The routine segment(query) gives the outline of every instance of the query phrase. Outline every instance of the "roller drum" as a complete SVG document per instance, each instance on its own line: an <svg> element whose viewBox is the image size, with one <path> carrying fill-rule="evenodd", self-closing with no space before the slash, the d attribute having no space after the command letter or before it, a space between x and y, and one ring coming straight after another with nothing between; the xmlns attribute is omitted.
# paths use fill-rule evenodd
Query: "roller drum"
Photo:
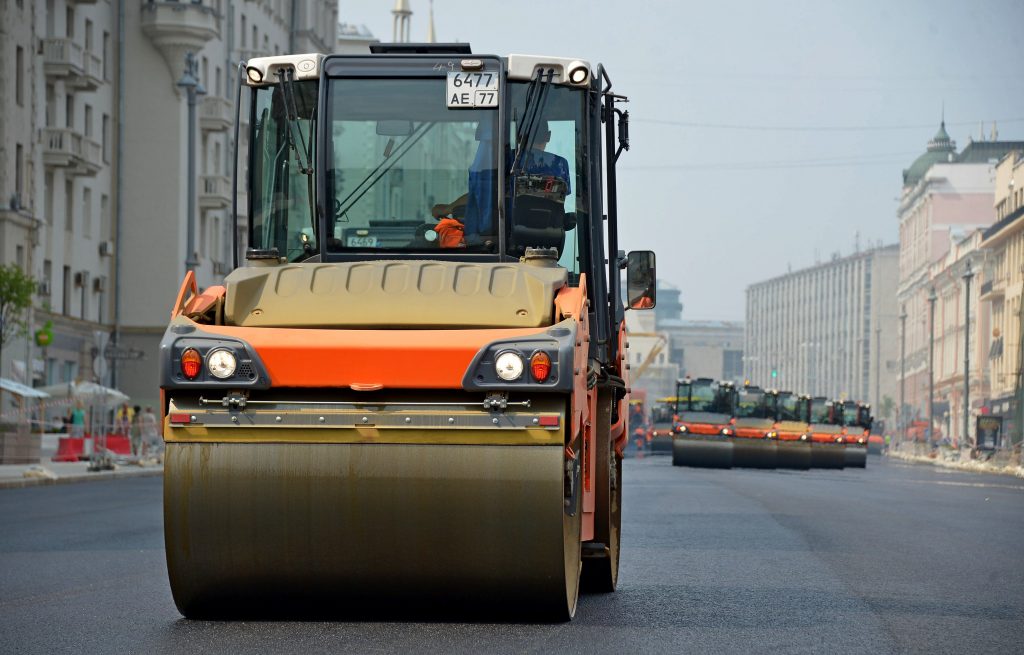
<svg viewBox="0 0 1024 655"><path fill-rule="evenodd" d="M780 441L777 445L777 467L783 469L807 470L811 467L812 455L811 445L804 441Z"/></svg>
<svg viewBox="0 0 1024 655"><path fill-rule="evenodd" d="M741 438L733 438L732 466L746 468L773 469L777 467L777 445L775 441L767 439Z"/></svg>
<svg viewBox="0 0 1024 655"><path fill-rule="evenodd" d="M652 438L649 444L649 453L653 455L668 455L672 453L673 449L673 438L669 435L660 435L652 437Z"/></svg>
<svg viewBox="0 0 1024 655"><path fill-rule="evenodd" d="M187 618L270 612L297 604L344 610L384 605L428 608L467 607L486 602L488 609L504 606L553 619L571 619L576 603L580 565L580 512L564 512L566 480L563 446L318 443L184 443L167 443L164 488L165 536L170 584L177 607Z"/></svg>
<svg viewBox="0 0 1024 655"><path fill-rule="evenodd" d="M673 465L703 468L731 468L733 464L733 444L725 439L690 439L676 438L673 443Z"/></svg>
<svg viewBox="0 0 1024 655"><path fill-rule="evenodd" d="M838 444L824 444L816 443L811 446L811 468L842 469L845 465L845 447Z"/></svg>
<svg viewBox="0 0 1024 655"><path fill-rule="evenodd" d="M844 466L854 468L866 468L867 456L867 447L859 445L849 445L845 447Z"/></svg>

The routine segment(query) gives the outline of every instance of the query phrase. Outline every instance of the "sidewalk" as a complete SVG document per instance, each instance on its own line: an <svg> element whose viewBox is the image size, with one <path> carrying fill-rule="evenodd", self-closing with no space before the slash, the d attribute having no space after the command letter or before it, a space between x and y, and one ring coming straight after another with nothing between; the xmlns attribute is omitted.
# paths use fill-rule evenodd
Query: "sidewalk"
<svg viewBox="0 0 1024 655"><path fill-rule="evenodd" d="M19 488L33 486L109 480L129 477L162 476L163 469L162 460L155 458L140 459L136 458L115 458L114 470L89 472L89 462L55 462L51 460L56 451L56 437L52 435L45 435L42 443L40 463L36 464L22 464L0 465L0 489Z"/></svg>
<svg viewBox="0 0 1024 655"><path fill-rule="evenodd" d="M1002 458L985 461L976 460L963 457L962 453L948 449L939 449L934 456L922 454L918 448L913 448L918 444L905 444L903 449L898 450L892 447L888 453L890 457L904 461L920 464L926 464L961 471L1002 475L1007 475L1024 478L1024 466L1007 458Z"/></svg>

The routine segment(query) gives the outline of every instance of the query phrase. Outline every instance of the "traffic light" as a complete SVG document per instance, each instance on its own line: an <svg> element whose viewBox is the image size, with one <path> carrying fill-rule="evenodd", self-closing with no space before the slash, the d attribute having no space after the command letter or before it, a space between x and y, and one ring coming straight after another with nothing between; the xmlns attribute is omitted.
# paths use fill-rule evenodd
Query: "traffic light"
<svg viewBox="0 0 1024 655"><path fill-rule="evenodd" d="M773 368L771 372L771 376L774 380L778 376L777 369Z"/></svg>

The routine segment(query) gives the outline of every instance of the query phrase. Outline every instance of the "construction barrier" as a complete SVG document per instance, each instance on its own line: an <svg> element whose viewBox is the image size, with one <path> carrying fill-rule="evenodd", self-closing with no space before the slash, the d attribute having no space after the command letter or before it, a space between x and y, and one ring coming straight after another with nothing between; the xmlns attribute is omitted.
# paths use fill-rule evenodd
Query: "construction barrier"
<svg viewBox="0 0 1024 655"><path fill-rule="evenodd" d="M56 462L73 462L89 458L94 451L92 435L84 437L59 437L57 453L50 459ZM105 447L111 454L128 456L132 455L130 440L127 436L110 434L105 437L106 441Z"/></svg>

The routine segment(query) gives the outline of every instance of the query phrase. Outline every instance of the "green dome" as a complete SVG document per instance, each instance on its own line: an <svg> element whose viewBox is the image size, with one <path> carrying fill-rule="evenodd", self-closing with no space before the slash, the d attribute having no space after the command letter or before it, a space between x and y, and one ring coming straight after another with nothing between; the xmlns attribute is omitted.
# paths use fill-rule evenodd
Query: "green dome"
<svg viewBox="0 0 1024 655"><path fill-rule="evenodd" d="M921 180L933 164L951 161L956 152L955 145L946 131L943 120L938 131L928 144L926 152L921 155L913 162L911 166L903 171L903 178L904 186L912 186Z"/></svg>

